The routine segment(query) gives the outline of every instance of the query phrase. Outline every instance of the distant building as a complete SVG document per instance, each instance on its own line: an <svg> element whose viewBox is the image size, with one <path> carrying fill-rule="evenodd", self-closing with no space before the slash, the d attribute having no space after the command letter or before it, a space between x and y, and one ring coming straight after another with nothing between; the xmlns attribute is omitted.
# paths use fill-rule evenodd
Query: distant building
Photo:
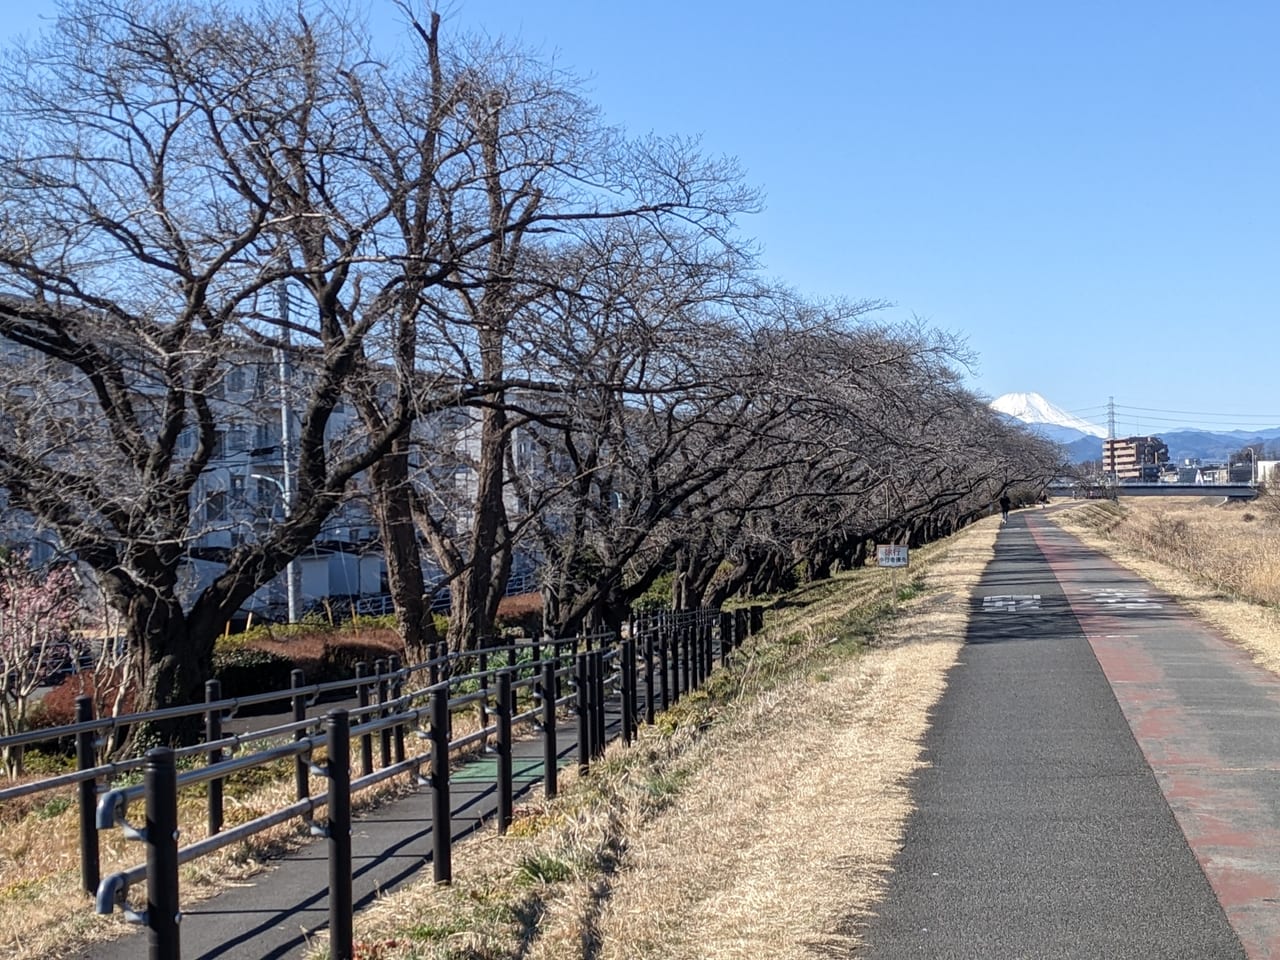
<svg viewBox="0 0 1280 960"><path fill-rule="evenodd" d="M1256 468L1254 462L1246 462L1242 463L1233 463L1228 466L1228 481L1231 483L1240 483L1247 484L1252 482Z"/></svg>
<svg viewBox="0 0 1280 960"><path fill-rule="evenodd" d="M1159 481L1164 463L1168 462L1168 446L1157 437L1147 436L1107 439L1103 441L1103 469L1119 481Z"/></svg>

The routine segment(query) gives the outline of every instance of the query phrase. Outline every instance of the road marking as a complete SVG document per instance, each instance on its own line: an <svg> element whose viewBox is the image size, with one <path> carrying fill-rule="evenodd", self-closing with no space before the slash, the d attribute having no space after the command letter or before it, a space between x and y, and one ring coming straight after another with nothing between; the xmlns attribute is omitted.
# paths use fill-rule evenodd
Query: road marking
<svg viewBox="0 0 1280 960"><path fill-rule="evenodd" d="M1041 597L1038 593L1034 595L996 595L983 597L983 613L1008 612L1014 612L1018 610L1024 610L1039 609Z"/></svg>
<svg viewBox="0 0 1280 960"><path fill-rule="evenodd" d="M1093 603L1110 607L1119 607L1123 609L1150 610L1160 609L1162 604L1148 595L1148 591L1140 588L1133 589L1102 588L1083 592L1085 599Z"/></svg>

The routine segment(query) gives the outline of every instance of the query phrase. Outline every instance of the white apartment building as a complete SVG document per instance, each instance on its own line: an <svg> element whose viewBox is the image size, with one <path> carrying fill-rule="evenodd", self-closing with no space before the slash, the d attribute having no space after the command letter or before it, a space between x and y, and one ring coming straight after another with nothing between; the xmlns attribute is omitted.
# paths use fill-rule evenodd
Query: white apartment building
<svg viewBox="0 0 1280 960"><path fill-rule="evenodd" d="M267 349L245 343L234 358L223 357L225 374L209 396L217 427L213 455L191 492L191 525L181 572L184 594L192 598L221 572L227 551L265 535L273 523L283 519L293 486L287 447L298 436L300 399L292 399L308 386L305 371L291 369ZM356 491L329 519L310 547L292 565L299 605L305 608L333 598L343 603L386 594L386 580L378 529L367 500ZM452 533L466 533L476 493L475 461L479 450L479 413L468 408L444 412L415 424L414 434L421 443L414 455L415 483L433 491L433 501L447 506ZM47 560L60 551L55 535L26 515L6 507L0 490L0 543L29 544L37 561ZM279 618L287 611L288 571L284 571L253 595L243 608L260 616ZM36 351L0 338L0 369L25 370L41 367L53 378L66 377ZM58 402L67 423L89 423L98 413L92 397L70 383ZM327 442L339 453L345 437L363 432L353 407L340 402L326 430ZM531 433L519 427L512 436L512 463L521 471L537 471L539 461ZM193 454L198 440L192 427L179 434L176 445L179 458ZM521 553L512 570L521 583L526 583L537 560ZM510 486L504 495L509 516L516 519L528 509ZM437 583L443 575L433 561L424 558L424 584ZM83 451L93 442L82 436Z"/></svg>
<svg viewBox="0 0 1280 960"><path fill-rule="evenodd" d="M267 350L244 343L236 357L223 358L225 374L209 396L217 427L213 456L191 493L191 522L182 572L185 593L191 597L221 571L227 550L263 535L287 510L286 492L292 490L284 427L288 423L288 441L296 437L300 424L289 403L289 394L306 388L306 374L291 371ZM16 401L33 399L39 389L43 416L29 418L23 426L29 435L33 425L45 434L36 440L56 456L83 457L92 448L99 411L82 378L30 348L0 337L0 388ZM294 563L303 605L330 597L356 597L383 593L385 580L377 529L366 502L356 495L332 515L307 552ZM56 535L26 514L9 507L0 490L0 543L29 546L37 563L60 553ZM286 577L283 573L253 596L245 609L276 616L285 609ZM350 405L339 406L325 434L338 451L346 434L359 426ZM190 427L177 436L178 459L194 454L198 438ZM148 394L145 380L136 386L139 397Z"/></svg>

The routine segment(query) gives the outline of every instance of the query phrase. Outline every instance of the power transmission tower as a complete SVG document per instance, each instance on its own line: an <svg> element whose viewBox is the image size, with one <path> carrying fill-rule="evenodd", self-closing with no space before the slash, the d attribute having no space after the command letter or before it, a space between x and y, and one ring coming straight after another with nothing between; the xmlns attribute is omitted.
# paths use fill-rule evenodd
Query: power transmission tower
<svg viewBox="0 0 1280 960"><path fill-rule="evenodd" d="M1113 396L1110 396L1108 404L1108 436L1104 448L1107 453L1107 474L1111 483L1115 484L1118 480L1115 463L1116 455L1115 405Z"/></svg>

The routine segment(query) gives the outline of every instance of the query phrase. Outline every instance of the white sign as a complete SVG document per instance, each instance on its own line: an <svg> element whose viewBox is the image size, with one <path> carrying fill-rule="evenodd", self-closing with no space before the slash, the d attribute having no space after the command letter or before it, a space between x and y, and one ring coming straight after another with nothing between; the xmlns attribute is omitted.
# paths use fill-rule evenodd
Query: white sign
<svg viewBox="0 0 1280 960"><path fill-rule="evenodd" d="M877 546L876 550L877 564L884 567L908 567L908 547L904 545L886 545L882 544Z"/></svg>
<svg viewBox="0 0 1280 960"><path fill-rule="evenodd" d="M1041 601L1041 595L995 595L983 597L983 613L1000 612L1013 612L1019 610L1040 609Z"/></svg>

